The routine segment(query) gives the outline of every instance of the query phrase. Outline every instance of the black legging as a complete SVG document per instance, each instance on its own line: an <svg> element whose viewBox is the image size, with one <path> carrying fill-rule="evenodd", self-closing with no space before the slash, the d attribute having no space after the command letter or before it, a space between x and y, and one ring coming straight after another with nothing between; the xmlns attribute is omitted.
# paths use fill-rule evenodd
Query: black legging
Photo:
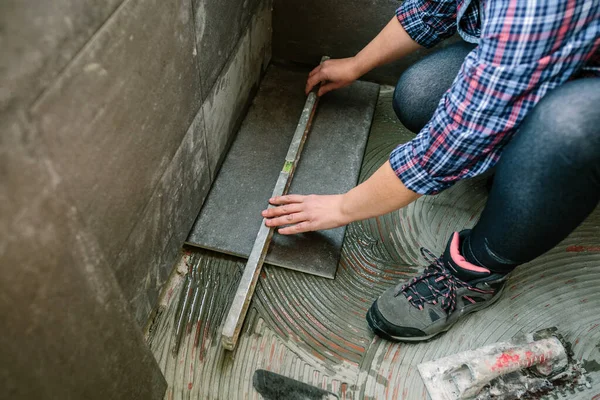
<svg viewBox="0 0 600 400"><path fill-rule="evenodd" d="M518 265L530 261L554 247L579 225L596 207L600 199L600 78L588 78L571 81L548 93L526 117L511 141L505 149L496 167L494 181L489 198L479 221L462 243L462 255L472 263L486 267L496 272L509 272ZM465 57L474 47L464 42L445 48L419 61L406 71L398 82L394 96L394 109L403 124L417 133L429 120L443 94L451 85Z"/></svg>

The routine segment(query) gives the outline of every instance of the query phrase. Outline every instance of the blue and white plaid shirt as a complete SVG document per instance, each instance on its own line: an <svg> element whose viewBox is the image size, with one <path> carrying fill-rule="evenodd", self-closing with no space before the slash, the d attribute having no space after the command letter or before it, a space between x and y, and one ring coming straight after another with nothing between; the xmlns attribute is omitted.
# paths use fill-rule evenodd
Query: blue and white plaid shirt
<svg viewBox="0 0 600 400"><path fill-rule="evenodd" d="M435 194L451 186L456 181L481 174L497 163L503 150L524 118L546 93L569 80L589 71L597 76L600 64L600 0L592 0L406 0L397 11L397 18L411 38L423 46L431 47L458 31L465 40L478 43L477 47L467 56L450 89L444 94L432 118L413 140L396 148L390 155L391 166L406 187L420 194Z"/></svg>

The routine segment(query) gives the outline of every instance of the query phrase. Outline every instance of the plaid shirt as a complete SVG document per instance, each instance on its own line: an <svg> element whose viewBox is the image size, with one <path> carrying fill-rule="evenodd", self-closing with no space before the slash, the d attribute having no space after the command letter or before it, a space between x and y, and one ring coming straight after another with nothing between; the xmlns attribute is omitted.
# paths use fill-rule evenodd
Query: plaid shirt
<svg viewBox="0 0 600 400"><path fill-rule="evenodd" d="M497 163L504 148L524 118L547 92L587 69L598 71L599 64L598 53L600 46L600 0L484 0L406 0L397 11L397 18L411 38L423 46L431 47L458 31L465 40L477 42L478 46L467 56L451 88L444 94L432 118L413 140L396 148L390 155L391 166L406 187L420 194L435 194L451 186L456 181L481 174Z"/></svg>

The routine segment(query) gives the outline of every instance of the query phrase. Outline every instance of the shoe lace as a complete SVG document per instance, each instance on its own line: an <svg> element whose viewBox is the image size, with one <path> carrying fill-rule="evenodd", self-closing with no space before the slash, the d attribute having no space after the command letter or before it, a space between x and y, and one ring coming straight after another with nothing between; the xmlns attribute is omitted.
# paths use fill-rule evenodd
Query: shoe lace
<svg viewBox="0 0 600 400"><path fill-rule="evenodd" d="M449 315L456 309L456 291L460 288L467 288L471 290L477 290L477 289L453 275L446 267L440 257L436 257L432 252L425 248L421 248L420 251L423 256L430 264L421 275L415 277L401 287L395 294L396 297L403 293L412 305L422 311L425 303L436 305L438 297L441 297L441 308ZM431 291L431 296L426 296L419 292L417 285L423 283Z"/></svg>

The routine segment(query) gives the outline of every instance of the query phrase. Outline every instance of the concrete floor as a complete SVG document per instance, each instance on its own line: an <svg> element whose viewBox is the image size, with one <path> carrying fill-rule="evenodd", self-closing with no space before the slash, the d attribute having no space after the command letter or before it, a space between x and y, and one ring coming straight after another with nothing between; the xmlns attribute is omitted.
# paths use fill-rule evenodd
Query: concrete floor
<svg viewBox="0 0 600 400"><path fill-rule="evenodd" d="M406 280L418 273L424 263L419 254L421 245L439 254L453 231L474 225L487 198L482 179L463 182L437 196L423 198L402 210L382 217L351 224L348 228L336 279L330 280L265 265L236 352L230 353L220 349L220 327L245 264L245 260L200 250L186 250L164 294L156 317L150 326L147 339L169 383L166 399L259 399L252 386L252 375L257 368L267 369L333 391L342 399L428 399L416 367L419 363L510 338L517 333L555 326L573 345L575 356L583 361L593 385L591 389L574 393L557 393L547 398L600 399L600 289L600 212L596 211L577 231L549 253L515 271L510 278L506 292L497 304L458 323L450 332L430 342L412 345L391 343L373 336L368 330L364 316L369 306L379 293L400 280ZM412 137L396 120L391 107L391 88L382 88L360 178L364 181L385 160L395 145ZM182 312L181 300L190 289L195 300ZM192 271L194 286L187 271Z"/></svg>

